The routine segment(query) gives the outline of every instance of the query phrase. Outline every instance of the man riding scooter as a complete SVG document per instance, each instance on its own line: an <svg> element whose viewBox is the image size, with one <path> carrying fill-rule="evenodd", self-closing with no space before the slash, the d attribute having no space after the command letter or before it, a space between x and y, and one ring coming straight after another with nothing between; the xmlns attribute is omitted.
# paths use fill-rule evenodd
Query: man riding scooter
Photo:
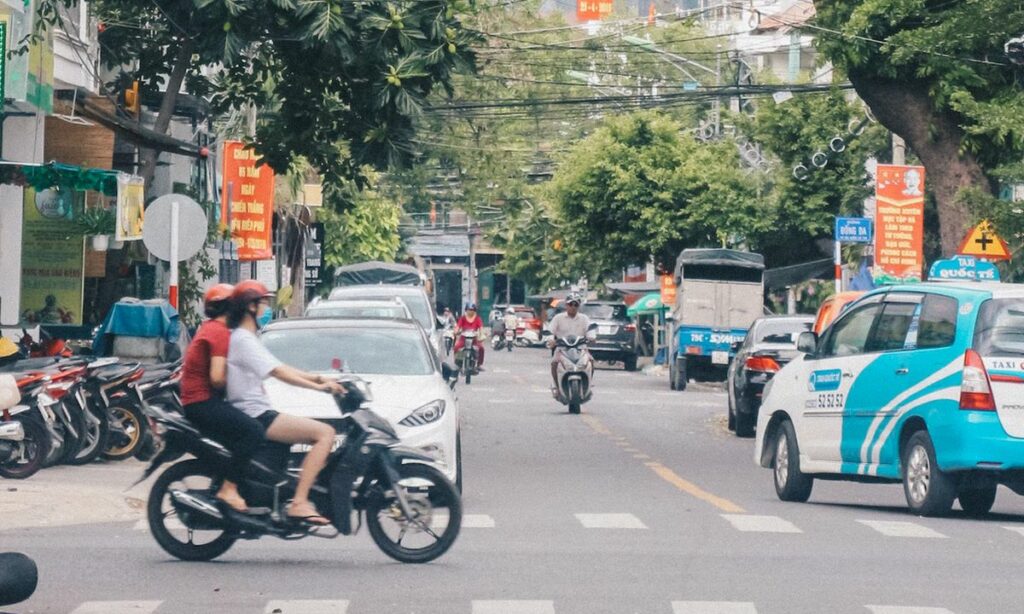
<svg viewBox="0 0 1024 614"><path fill-rule="evenodd" d="M553 350L551 365L551 371L554 392L559 389L558 372L557 368L562 349L557 347L557 340L569 337L585 337L591 324L588 316L579 313L579 307L582 299L578 293L571 293L566 300L566 311L558 314L552 318L548 325L551 336L548 342L548 347Z"/></svg>

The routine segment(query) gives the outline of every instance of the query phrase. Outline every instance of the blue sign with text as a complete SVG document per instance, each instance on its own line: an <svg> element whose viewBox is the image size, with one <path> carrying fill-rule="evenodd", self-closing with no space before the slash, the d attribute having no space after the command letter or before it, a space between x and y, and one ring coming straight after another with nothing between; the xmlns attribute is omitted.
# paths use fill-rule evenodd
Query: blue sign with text
<svg viewBox="0 0 1024 614"><path fill-rule="evenodd" d="M870 243L873 237L872 228L872 221L868 218L857 218L837 217L835 223L835 240L840 242L865 243Z"/></svg>
<svg viewBox="0 0 1024 614"><path fill-rule="evenodd" d="M950 259L934 261L929 272L929 280L968 281L1000 281L999 271L994 264L971 256L960 255Z"/></svg>

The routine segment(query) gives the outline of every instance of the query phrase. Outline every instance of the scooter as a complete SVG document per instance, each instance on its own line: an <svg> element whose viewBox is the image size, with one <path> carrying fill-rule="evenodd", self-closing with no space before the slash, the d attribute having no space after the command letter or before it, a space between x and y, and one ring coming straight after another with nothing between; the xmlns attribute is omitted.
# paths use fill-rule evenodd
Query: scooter
<svg viewBox="0 0 1024 614"><path fill-rule="evenodd" d="M451 353L455 340L454 328L448 323L443 330L443 335L445 351L445 355L449 355Z"/></svg>
<svg viewBox="0 0 1024 614"><path fill-rule="evenodd" d="M459 368L459 372L463 375L467 385L471 383L472 376L478 373L477 368L478 354L474 343L477 336L476 331L467 330L460 333L463 340L463 347L458 353L455 358L456 364Z"/></svg>
<svg viewBox="0 0 1024 614"><path fill-rule="evenodd" d="M588 402L592 397L592 383L594 367L594 361L586 345L598 326L593 323L588 330L587 336L579 337L572 336L565 338L556 339L556 347L562 349L556 364L558 387L552 390L554 398L563 404L568 406L569 414L579 414L583 403Z"/></svg>

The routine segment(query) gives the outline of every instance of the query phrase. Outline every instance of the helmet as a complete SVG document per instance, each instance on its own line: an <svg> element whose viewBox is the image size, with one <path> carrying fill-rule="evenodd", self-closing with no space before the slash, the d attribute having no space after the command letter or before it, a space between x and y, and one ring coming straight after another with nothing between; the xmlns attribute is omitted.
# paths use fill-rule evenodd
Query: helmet
<svg viewBox="0 0 1024 614"><path fill-rule="evenodd" d="M511 306L510 306L506 309L506 313L511 314L515 314L515 308Z"/></svg>
<svg viewBox="0 0 1024 614"><path fill-rule="evenodd" d="M474 303L470 303L466 305L466 311L471 311L469 310L476 311L478 306Z"/></svg>
<svg viewBox="0 0 1024 614"><path fill-rule="evenodd" d="M231 294L231 301L237 306L241 306L265 298L273 297L273 293L268 290L265 285L256 280L246 280L236 285Z"/></svg>
<svg viewBox="0 0 1024 614"><path fill-rule="evenodd" d="M234 287L233 285L225 283L219 283L209 288L204 295L204 305L208 305L226 300L231 298Z"/></svg>
<svg viewBox="0 0 1024 614"><path fill-rule="evenodd" d="M575 303L578 307L581 303L581 298L578 292L572 292L567 297L565 301L567 305Z"/></svg>
<svg viewBox="0 0 1024 614"><path fill-rule="evenodd" d="M5 337L0 337L0 358L6 358L18 354L19 350L18 346L11 340Z"/></svg>

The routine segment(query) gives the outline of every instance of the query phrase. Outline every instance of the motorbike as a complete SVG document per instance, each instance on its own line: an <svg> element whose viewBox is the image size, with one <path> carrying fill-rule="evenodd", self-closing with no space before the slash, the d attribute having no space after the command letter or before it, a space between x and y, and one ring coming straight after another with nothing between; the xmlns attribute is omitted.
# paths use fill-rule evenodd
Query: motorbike
<svg viewBox="0 0 1024 614"><path fill-rule="evenodd" d="M455 340L454 327L449 323L445 327L443 331L443 335L445 350L445 354L448 355L451 353Z"/></svg>
<svg viewBox="0 0 1024 614"><path fill-rule="evenodd" d="M522 347L531 347L543 344L540 330L528 327L519 327L516 332L516 344Z"/></svg>
<svg viewBox="0 0 1024 614"><path fill-rule="evenodd" d="M463 342L463 347L455 358L459 371L463 376L467 385L471 383L472 376L478 373L477 368L478 354L474 343L477 336L477 331L461 331L461 335Z"/></svg>
<svg viewBox="0 0 1024 614"><path fill-rule="evenodd" d="M0 396L2 400L0 419L0 476L11 479L26 479L42 469L50 452L52 441L49 423L54 421L49 406L57 402L47 395L43 388L47 380L43 374L32 375L18 380L10 373L0 374Z"/></svg>
<svg viewBox="0 0 1024 614"><path fill-rule="evenodd" d="M588 335L579 337L573 336L556 339L556 347L563 349L556 364L558 385L552 392L555 399L567 406L570 414L580 414L582 404L588 402L592 397L592 383L594 367L594 361L587 348L588 338L597 329L593 323L588 331Z"/></svg>
<svg viewBox="0 0 1024 614"><path fill-rule="evenodd" d="M151 409L163 433L164 448L151 462L139 482L151 476L160 466L190 454L193 458L178 461L165 470L153 484L146 507L150 531L161 548L178 559L194 561L212 560L225 552L239 539L258 539L268 535L288 540L310 537L332 538L357 532L365 521L372 539L385 555L404 563L426 563L444 554L453 544L461 527L462 509L458 491L426 454L402 444L391 424L367 407L371 397L367 383L350 375L338 379L347 392L333 396L340 412L336 445L310 493L311 500L331 524L319 527L286 517L286 508L298 481L298 469L288 469L289 445L267 441L255 454L248 477L238 488L251 507L248 514L238 513L215 497L222 481L224 463L231 457L226 449L204 437L181 416L155 406ZM353 528L353 512L358 523Z"/></svg>

